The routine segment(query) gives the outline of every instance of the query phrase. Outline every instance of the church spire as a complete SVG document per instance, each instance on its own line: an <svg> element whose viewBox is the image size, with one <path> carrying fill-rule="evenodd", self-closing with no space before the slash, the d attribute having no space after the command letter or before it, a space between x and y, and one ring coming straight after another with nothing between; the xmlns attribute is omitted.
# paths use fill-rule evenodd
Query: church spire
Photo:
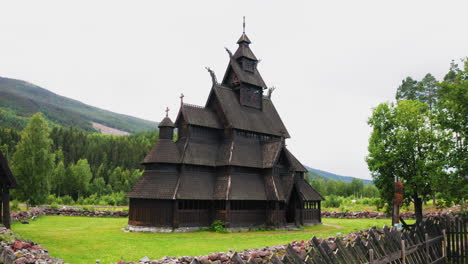
<svg viewBox="0 0 468 264"><path fill-rule="evenodd" d="M244 57L253 61L257 62L258 60L251 50L250 49L249 44L251 44L250 40L247 36L245 32L245 15L243 18L243 32L241 36L237 42L238 45L239 43L239 47L235 53L234 56L235 59L240 59L238 58Z"/></svg>
<svg viewBox="0 0 468 264"><path fill-rule="evenodd" d="M245 32L245 15L243 18L243 32L241 36L237 42L237 44L241 45L242 44L248 45L252 43L251 42L249 38L247 36Z"/></svg>
<svg viewBox="0 0 468 264"><path fill-rule="evenodd" d="M227 69L223 79L222 84L228 87L239 89L241 84L244 84L256 86L259 89L263 89L267 87L259 73L257 69L257 65L259 61L254 54L250 48L251 41L247 36L245 32L245 18L244 16L243 27L243 31L241 36L237 42L238 47L234 54L227 50L230 56L230 59L228 69Z"/></svg>

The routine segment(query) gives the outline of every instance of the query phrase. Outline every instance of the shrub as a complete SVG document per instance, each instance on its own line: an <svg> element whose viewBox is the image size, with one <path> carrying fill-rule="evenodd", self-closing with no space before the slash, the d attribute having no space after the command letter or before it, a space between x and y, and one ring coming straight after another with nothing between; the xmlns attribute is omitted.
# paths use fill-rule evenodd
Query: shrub
<svg viewBox="0 0 468 264"><path fill-rule="evenodd" d="M62 204L65 205L73 205L74 203L74 201L71 196L67 195L66 195L62 197L61 196Z"/></svg>
<svg viewBox="0 0 468 264"><path fill-rule="evenodd" d="M55 202L54 202L50 204L50 208L55 209L59 208L58 207L58 204Z"/></svg>
<svg viewBox="0 0 468 264"><path fill-rule="evenodd" d="M342 198L341 200L340 197L339 197L335 195L331 195L325 198L327 199L324 202L324 207L332 207L337 208L335 207L340 207L342 202Z"/></svg>
<svg viewBox="0 0 468 264"><path fill-rule="evenodd" d="M225 227L225 223L220 220L215 220L211 225L209 229L211 231L219 233L227 233L228 231Z"/></svg>
<svg viewBox="0 0 468 264"><path fill-rule="evenodd" d="M100 200L100 199L97 194L93 194L88 197L84 199L83 203L87 205L98 205Z"/></svg>
<svg viewBox="0 0 468 264"><path fill-rule="evenodd" d="M58 204L59 205L63 205L64 204L62 198L60 197L58 197L56 198L54 203Z"/></svg>
<svg viewBox="0 0 468 264"><path fill-rule="evenodd" d="M13 200L11 204L10 210L14 212L19 211L20 211L19 205L19 201L17 200Z"/></svg>
<svg viewBox="0 0 468 264"><path fill-rule="evenodd" d="M82 205L86 203L84 203L84 198L83 197L79 197L77 201L76 200L76 204Z"/></svg>
<svg viewBox="0 0 468 264"><path fill-rule="evenodd" d="M46 202L46 203L50 205L56 202L57 197L53 194L51 194L47 197Z"/></svg>

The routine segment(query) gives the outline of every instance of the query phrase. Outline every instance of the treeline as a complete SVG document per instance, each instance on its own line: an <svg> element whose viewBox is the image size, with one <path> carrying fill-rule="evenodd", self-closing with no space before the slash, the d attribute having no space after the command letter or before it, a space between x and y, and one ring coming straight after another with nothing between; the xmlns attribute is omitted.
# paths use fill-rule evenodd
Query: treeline
<svg viewBox="0 0 468 264"><path fill-rule="evenodd" d="M379 192L377 188L373 185L369 184L364 184L364 181L355 178L350 182L341 181L337 181L332 179L326 179L315 177L307 176L308 180L311 185L323 196L335 195L338 196L348 197L352 196L358 198L366 197L369 198L374 198L379 196Z"/></svg>
<svg viewBox="0 0 468 264"><path fill-rule="evenodd" d="M19 132L15 130L0 128L0 149L7 157L20 187L12 193L14 198L32 205L47 203L64 203L124 205L128 202L125 195L143 173L140 163L158 138L157 130L140 133L124 137L98 134L90 134L78 129L72 128L54 127L49 130L48 123L42 114L38 113L31 118L23 131Z"/></svg>

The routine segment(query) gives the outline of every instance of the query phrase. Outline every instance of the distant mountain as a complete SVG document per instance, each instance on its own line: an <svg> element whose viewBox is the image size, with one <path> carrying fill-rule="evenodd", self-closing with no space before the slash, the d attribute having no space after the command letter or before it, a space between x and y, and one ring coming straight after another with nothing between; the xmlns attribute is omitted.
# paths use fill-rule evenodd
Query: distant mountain
<svg viewBox="0 0 468 264"><path fill-rule="evenodd" d="M158 123L141 119L126 115L120 114L94 107L72 99L58 95L48 90L24 81L0 77L0 126L17 129L22 129L33 114L37 112L42 112L51 123L67 127L76 127L88 131L102 131L102 133L121 134L121 135L143 131L156 129Z"/></svg>
<svg viewBox="0 0 468 264"><path fill-rule="evenodd" d="M343 176L332 173L325 171L317 169L312 168L307 166L305 166L309 171L309 173L316 177L326 179L324 180L331 179L338 181L340 180L346 182L351 182L355 177L347 176ZM361 180L365 183L363 184L373 184L371 180L356 178Z"/></svg>

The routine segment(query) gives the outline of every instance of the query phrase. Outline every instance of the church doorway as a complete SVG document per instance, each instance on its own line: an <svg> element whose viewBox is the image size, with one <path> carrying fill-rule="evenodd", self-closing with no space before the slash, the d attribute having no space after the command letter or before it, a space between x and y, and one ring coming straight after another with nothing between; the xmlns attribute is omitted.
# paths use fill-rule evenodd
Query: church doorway
<svg viewBox="0 0 468 264"><path fill-rule="evenodd" d="M295 187L294 187L292 191L288 202L286 206L285 214L286 222L289 223L296 223L296 207L297 207L299 202L298 198L298 194Z"/></svg>

